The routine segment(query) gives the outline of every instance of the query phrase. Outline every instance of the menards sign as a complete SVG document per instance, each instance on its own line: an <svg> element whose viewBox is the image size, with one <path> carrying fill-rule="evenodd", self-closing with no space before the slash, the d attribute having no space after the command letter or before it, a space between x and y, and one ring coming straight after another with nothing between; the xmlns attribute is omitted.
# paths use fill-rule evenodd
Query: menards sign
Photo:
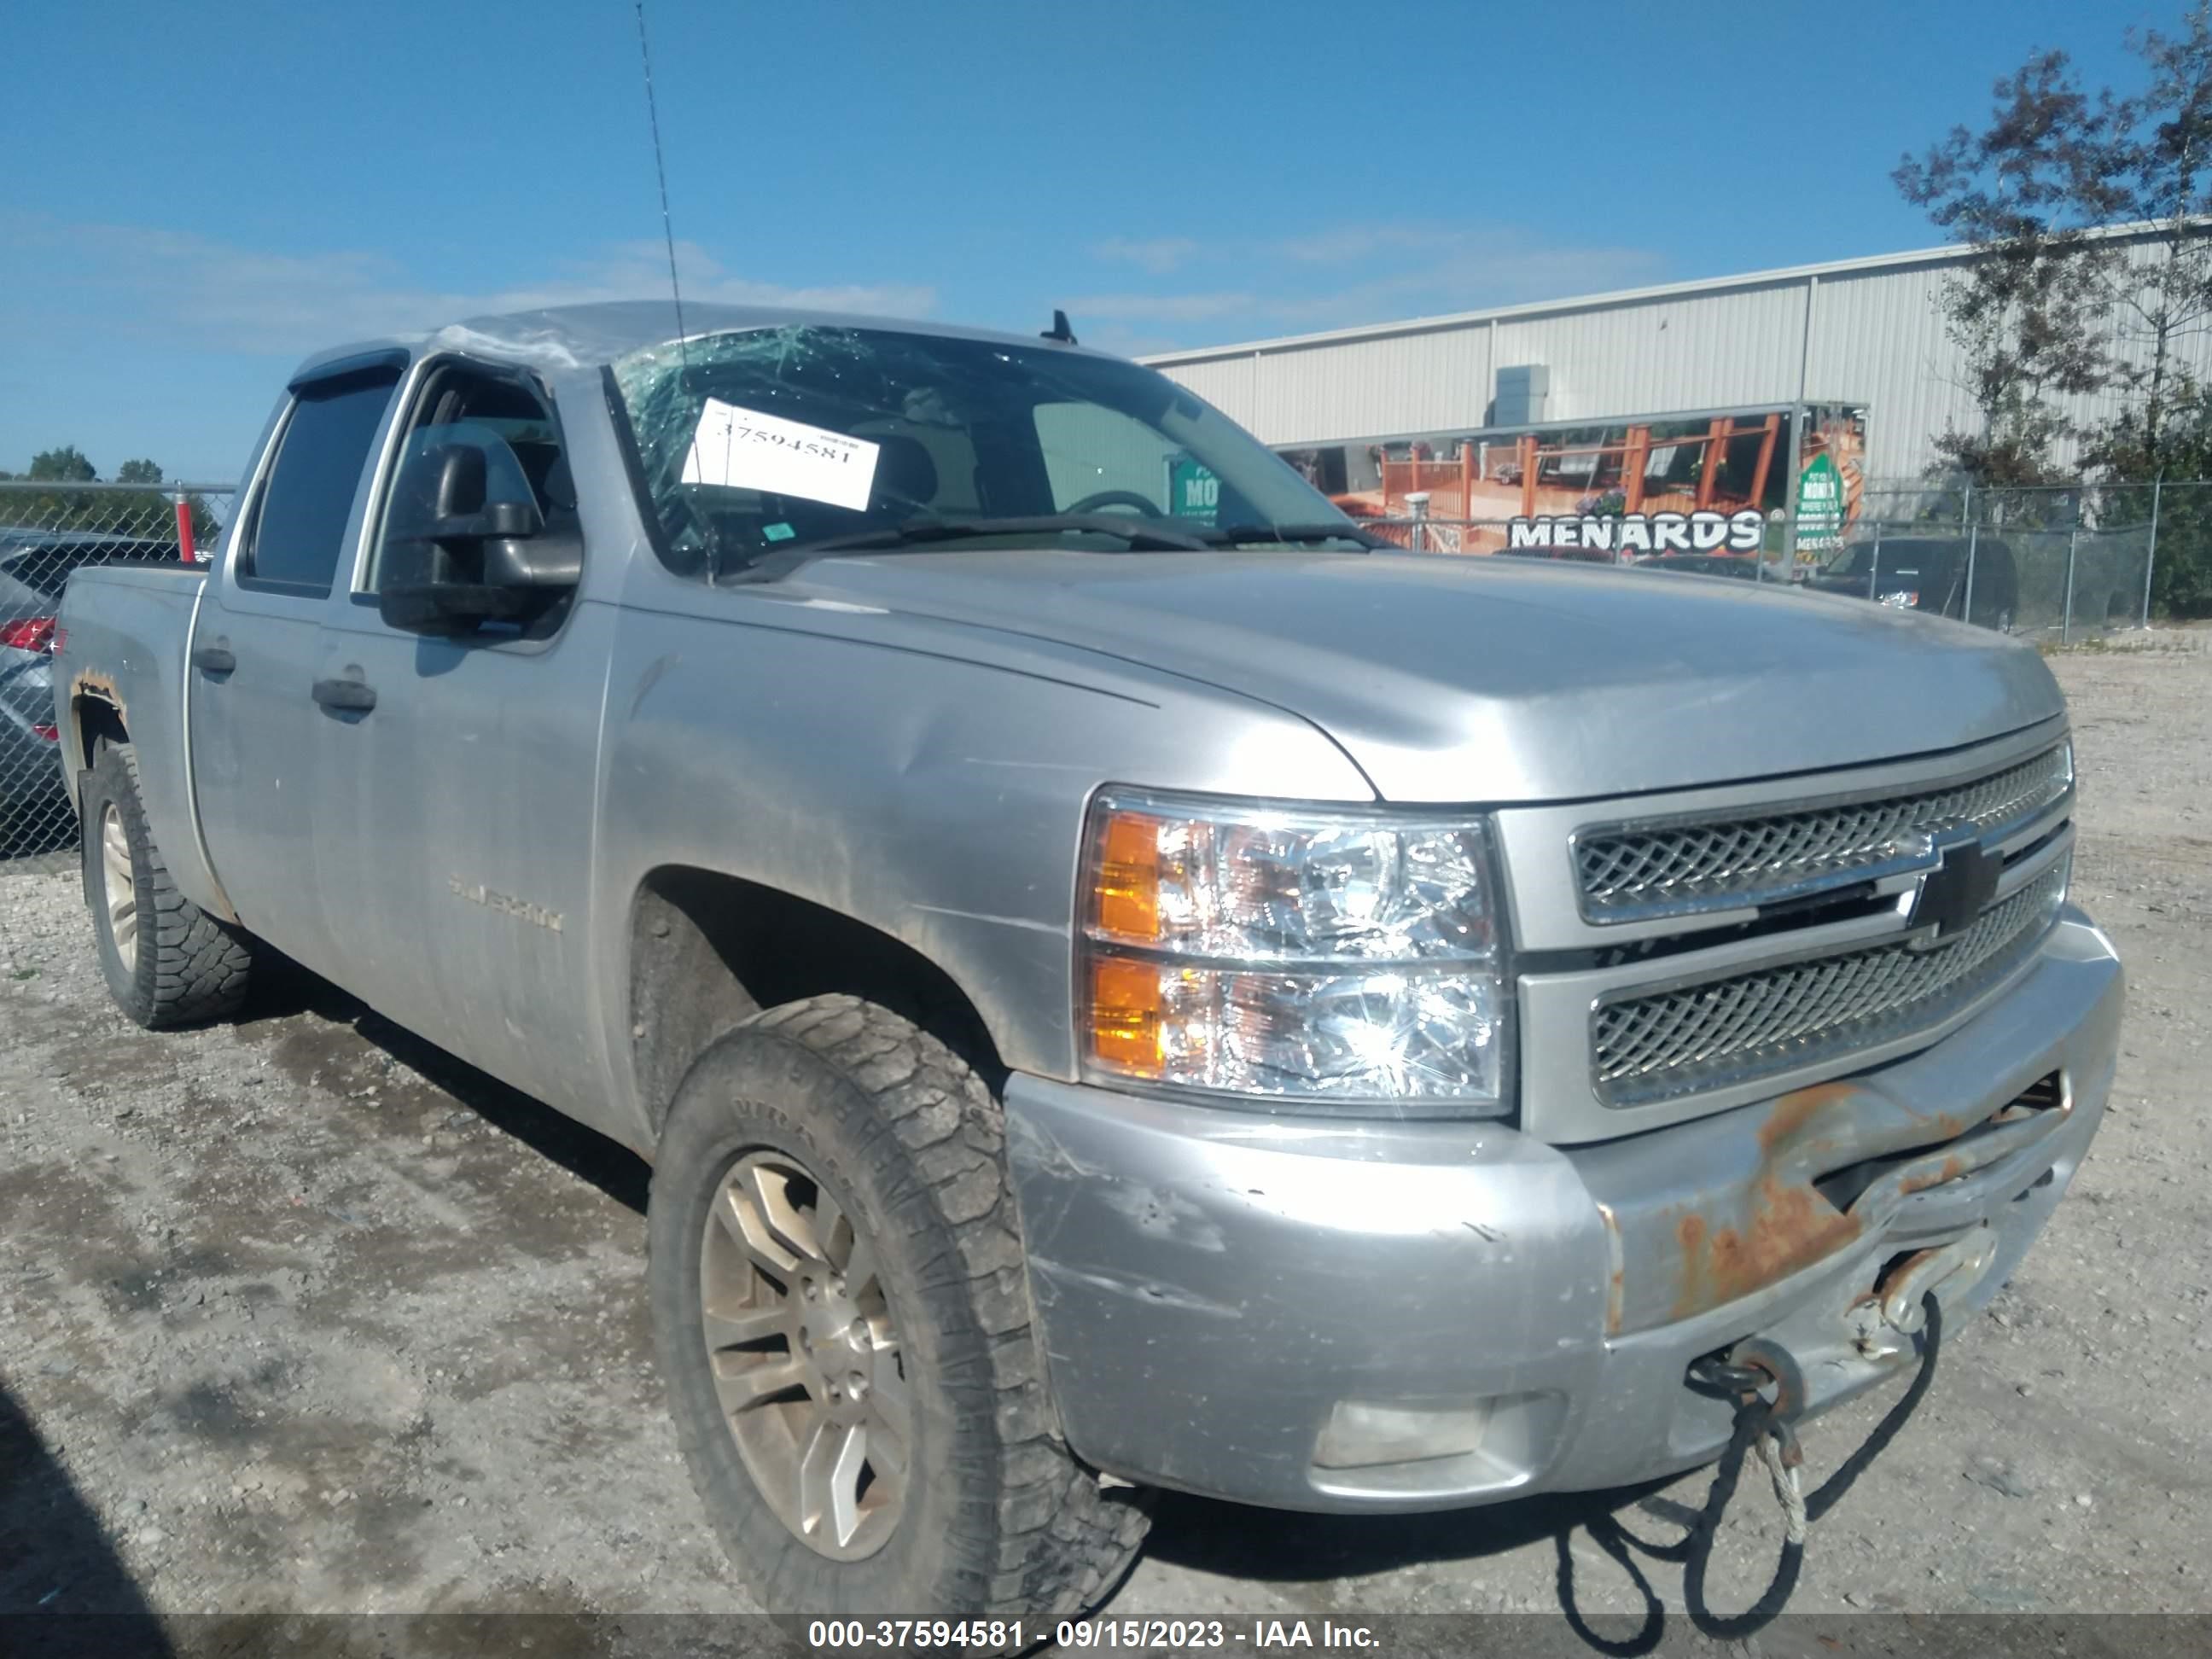
<svg viewBox="0 0 2212 1659"><path fill-rule="evenodd" d="M1561 515L1514 518L1508 524L1507 551L1531 550L1604 551L1622 554L1707 553L1723 551L1744 555L1759 551L1765 523L1760 512L1748 508L1728 514L1711 511L1607 515Z"/></svg>

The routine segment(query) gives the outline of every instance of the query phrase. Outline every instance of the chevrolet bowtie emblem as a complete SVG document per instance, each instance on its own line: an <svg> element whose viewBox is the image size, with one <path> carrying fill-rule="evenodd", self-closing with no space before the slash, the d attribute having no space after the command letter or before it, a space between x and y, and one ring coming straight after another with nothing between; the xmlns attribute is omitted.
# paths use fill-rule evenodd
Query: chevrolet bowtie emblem
<svg viewBox="0 0 2212 1659"><path fill-rule="evenodd" d="M1995 893L2003 861L1999 856L1985 851L1977 840L1955 843L1942 849L1937 866L1921 878L1910 915L1910 926L1913 930L1931 929L1923 945L1947 940L1965 931L1978 918Z"/></svg>

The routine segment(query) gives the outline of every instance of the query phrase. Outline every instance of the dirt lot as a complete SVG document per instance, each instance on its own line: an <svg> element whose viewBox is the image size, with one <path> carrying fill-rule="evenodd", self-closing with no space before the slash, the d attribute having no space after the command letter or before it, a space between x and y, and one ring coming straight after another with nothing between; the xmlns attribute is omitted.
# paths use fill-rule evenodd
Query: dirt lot
<svg viewBox="0 0 2212 1659"><path fill-rule="evenodd" d="M641 1296L643 1169L635 1159L443 1058L330 992L312 988L238 1025L163 1037L128 1027L107 1001L72 876L0 876L0 1610L743 1610L705 1533L659 1405ZM2212 1385L2204 1072L2212 983L2212 653L2075 654L2056 663L2075 702L2084 806L2076 891L2117 939L2131 973L2131 1006L2112 1115L2067 1204L1990 1316L1955 1334L1931 1397L1812 1540L1797 1607L1931 1610L2212 1610ZM1392 1521L1318 1521L1172 1498L1116 1608L1127 1611L1645 1611L1625 1553L1666 1607L1682 1607L1681 1571L1619 1542L1679 1538L1668 1509L1702 1499L1701 1474L1666 1490ZM1717 1551L1710 1604L1736 1608L1764 1585L1779 1532L1772 1502L1749 1480ZM1821 1479L1865 1437L1894 1390L1810 1429L1808 1474Z"/></svg>

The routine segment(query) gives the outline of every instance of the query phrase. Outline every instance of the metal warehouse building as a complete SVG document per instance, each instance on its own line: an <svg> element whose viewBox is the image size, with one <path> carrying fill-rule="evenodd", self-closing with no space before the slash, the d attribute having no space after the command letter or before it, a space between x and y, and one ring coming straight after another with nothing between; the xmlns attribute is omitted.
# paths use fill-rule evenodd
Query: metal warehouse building
<svg viewBox="0 0 2212 1659"><path fill-rule="evenodd" d="M1430 442L1443 454L1456 441L1486 430L1573 428L1829 404L1863 411L1863 475L1869 480L1915 477L1932 458L1931 435L1976 422L1961 358L1936 304L1944 280L1976 255L1953 246L1164 354L1144 359L1216 404L1279 450ZM2197 330L2180 343L2191 368L2212 379L2212 337ZM2132 259L2148 264L2160 252L2148 230L2119 229ZM2084 425L2113 412L2106 399L2081 398L2071 412Z"/></svg>

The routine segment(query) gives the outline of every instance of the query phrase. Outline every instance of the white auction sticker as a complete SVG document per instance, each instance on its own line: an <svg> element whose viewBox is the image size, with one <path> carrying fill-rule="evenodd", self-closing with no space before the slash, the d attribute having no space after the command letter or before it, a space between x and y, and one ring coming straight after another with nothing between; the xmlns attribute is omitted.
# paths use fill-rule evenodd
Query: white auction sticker
<svg viewBox="0 0 2212 1659"><path fill-rule="evenodd" d="M880 447L874 442L711 399L706 400L682 474L682 482L751 489L822 501L860 512L867 507Z"/></svg>

